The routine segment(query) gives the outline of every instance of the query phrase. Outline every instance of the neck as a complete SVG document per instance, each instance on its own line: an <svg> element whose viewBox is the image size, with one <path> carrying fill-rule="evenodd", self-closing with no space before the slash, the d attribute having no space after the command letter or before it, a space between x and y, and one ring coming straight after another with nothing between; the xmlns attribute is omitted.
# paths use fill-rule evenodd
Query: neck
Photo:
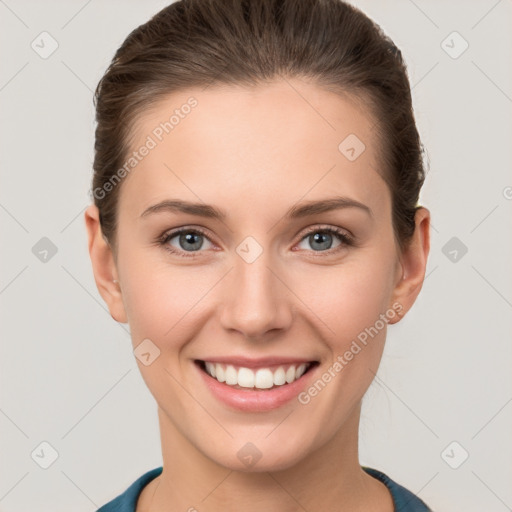
<svg viewBox="0 0 512 512"><path fill-rule="evenodd" d="M335 510L341 512L371 510L386 512L394 510L391 495L383 484L363 471L358 460L358 433L360 410L360 403L336 436L289 467L276 471L237 471L221 466L207 457L194 446L175 427L163 411L159 408L159 420L162 443L163 463L163 473L144 488L137 505L137 512L148 512L160 510L168 512L181 511L235 512L241 509L247 512L266 510L279 510L283 512L297 512L307 510Z"/></svg>

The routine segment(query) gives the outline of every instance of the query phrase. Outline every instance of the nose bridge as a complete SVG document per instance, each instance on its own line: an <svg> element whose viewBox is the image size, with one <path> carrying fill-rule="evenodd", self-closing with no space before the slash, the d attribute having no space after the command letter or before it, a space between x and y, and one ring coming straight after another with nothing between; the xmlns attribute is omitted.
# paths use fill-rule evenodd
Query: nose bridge
<svg viewBox="0 0 512 512"><path fill-rule="evenodd" d="M270 250L263 248L253 237L248 237L237 246L233 258L234 267L227 282L227 288L222 314L222 322L225 329L236 329L248 337L257 338L262 336L269 330L284 328L291 319L290 306L287 301L286 294L286 288L276 276L279 272L275 259Z"/></svg>

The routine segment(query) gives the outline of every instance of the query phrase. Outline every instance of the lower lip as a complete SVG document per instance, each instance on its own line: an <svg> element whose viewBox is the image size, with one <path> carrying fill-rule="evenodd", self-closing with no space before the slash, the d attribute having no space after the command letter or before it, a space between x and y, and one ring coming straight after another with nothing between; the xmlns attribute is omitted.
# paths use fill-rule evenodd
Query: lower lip
<svg viewBox="0 0 512 512"><path fill-rule="evenodd" d="M306 373L292 383L283 385L270 390L256 390L248 387L247 390L234 388L218 381L205 372L196 362L194 365L197 369L205 383L213 395L219 400L225 404L239 411L254 412L260 412L267 411L281 407L299 395L306 387L317 367L310 368Z"/></svg>

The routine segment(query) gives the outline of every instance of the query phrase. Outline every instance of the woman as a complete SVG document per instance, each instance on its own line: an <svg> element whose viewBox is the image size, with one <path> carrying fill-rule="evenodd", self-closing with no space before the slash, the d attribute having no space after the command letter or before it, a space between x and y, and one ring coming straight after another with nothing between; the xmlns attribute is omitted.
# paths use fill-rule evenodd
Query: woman
<svg viewBox="0 0 512 512"><path fill-rule="evenodd" d="M115 321L128 323L140 372L157 404L164 466L149 471L99 511L261 511L429 511L422 500L378 470L358 464L358 430L362 398L377 372L389 324L397 323L412 306L422 286L429 249L429 211L417 204L424 177L421 145L412 110L410 87L401 53L379 27L357 9L338 0L181 0L167 7L128 35L96 89L97 122L93 186L94 202L85 213L93 271L98 288Z"/></svg>

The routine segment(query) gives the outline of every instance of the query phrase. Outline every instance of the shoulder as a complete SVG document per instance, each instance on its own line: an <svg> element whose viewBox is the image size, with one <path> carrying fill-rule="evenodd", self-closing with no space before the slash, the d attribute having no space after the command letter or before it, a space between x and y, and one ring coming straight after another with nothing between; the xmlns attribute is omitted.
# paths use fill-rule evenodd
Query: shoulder
<svg viewBox="0 0 512 512"><path fill-rule="evenodd" d="M391 479L390 477L378 470L372 468L361 466L366 472L386 485L392 495L395 511L406 512L432 512L432 510L417 496L407 489Z"/></svg>
<svg viewBox="0 0 512 512"><path fill-rule="evenodd" d="M97 512L135 512L137 501L142 490L148 483L162 473L163 467L161 466L145 473L131 484L124 492L98 509Z"/></svg>

